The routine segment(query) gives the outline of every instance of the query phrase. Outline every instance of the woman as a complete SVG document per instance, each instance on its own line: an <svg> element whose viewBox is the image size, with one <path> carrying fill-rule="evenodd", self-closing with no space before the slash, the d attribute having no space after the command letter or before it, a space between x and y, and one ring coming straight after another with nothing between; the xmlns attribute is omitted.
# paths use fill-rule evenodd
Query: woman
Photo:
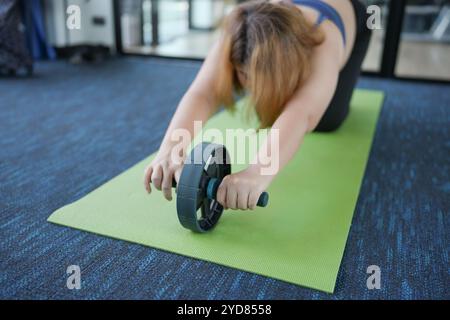
<svg viewBox="0 0 450 320"><path fill-rule="evenodd" d="M272 127L269 135L277 129L280 143L278 148L279 172L291 159L299 149L305 135L313 131L329 132L338 129L348 114L350 101L372 33L366 26L366 8L357 0L293 0L289 1L255 1L243 3L235 8L226 19L221 37L211 50L196 78L181 101L167 131L158 153L145 172L144 182L147 192L151 192L151 183L170 201L173 176L178 181L182 165L171 157L172 150L178 143L170 140L173 131L180 128L187 129L193 135L195 120L205 122L223 105L231 109L234 103L233 94L245 91L249 94L262 128ZM262 164L257 161L244 170L228 176L223 180L218 190L217 201L227 209L254 209L259 196L270 184L276 175L261 175ZM259 151L272 149L270 135ZM179 155L181 160L185 157L184 153ZM181 147L186 151L187 144Z"/></svg>

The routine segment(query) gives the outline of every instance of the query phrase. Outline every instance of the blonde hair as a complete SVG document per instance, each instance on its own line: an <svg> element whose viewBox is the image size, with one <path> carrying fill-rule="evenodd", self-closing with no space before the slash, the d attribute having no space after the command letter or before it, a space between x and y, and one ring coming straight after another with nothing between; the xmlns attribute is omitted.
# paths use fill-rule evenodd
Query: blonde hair
<svg viewBox="0 0 450 320"><path fill-rule="evenodd" d="M232 110L235 103L233 91L242 92L243 88L239 82L236 69L244 67L247 71L247 88L260 123L260 128L270 127L281 113L284 106L299 86L308 76L310 72L310 58L313 48L323 42L324 36L320 30L306 20L302 12L294 5L288 2L271 3L267 1L250 1L237 6L224 20L223 31L222 56L219 62L220 75L216 85L216 92L221 104Z"/></svg>

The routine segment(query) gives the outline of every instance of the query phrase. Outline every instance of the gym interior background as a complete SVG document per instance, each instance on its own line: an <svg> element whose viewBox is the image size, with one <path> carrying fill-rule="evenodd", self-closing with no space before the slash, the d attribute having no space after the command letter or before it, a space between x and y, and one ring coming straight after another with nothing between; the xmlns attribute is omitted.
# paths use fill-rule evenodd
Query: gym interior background
<svg viewBox="0 0 450 320"><path fill-rule="evenodd" d="M0 93L0 224L2 245L0 251L0 298L48 298L253 299L449 299L449 246L450 72L450 0L365 0L366 5L375 4L381 7L382 29L375 30L358 87L385 91L386 95L334 295L330 295L245 272L149 248L49 224L45 220L54 210L83 196L156 150L178 102L194 77L217 34L221 20L240 0L32 0L20 6L28 52L33 61L33 69L24 75L1 64ZM370 265L373 258L386 266L382 290L368 291L354 275L361 272L354 260ZM90 278L83 290L71 292L65 288L65 274L58 269L74 260L82 261ZM81 29L70 30L66 27L67 9L72 3L81 7ZM374 184L384 196L378 204L371 201ZM18 39L0 35L0 50ZM401 255L393 257L389 248L401 245ZM134 128L131 133L124 130L125 126Z"/></svg>

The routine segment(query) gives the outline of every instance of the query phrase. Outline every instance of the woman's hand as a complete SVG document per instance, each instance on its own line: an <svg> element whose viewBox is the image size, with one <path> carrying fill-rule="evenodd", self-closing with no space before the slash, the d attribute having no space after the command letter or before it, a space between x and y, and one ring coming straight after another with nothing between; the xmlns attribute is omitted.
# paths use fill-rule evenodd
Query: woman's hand
<svg viewBox="0 0 450 320"><path fill-rule="evenodd" d="M173 159L173 155L169 152L170 153L159 153L145 170L144 175L144 185L147 192L151 194L151 183L158 190L162 191L165 198L170 201L172 200L172 182L174 178L178 182L183 164L183 160L181 158Z"/></svg>
<svg viewBox="0 0 450 320"><path fill-rule="evenodd" d="M255 210L259 198L269 185L273 178L273 176L267 176L261 175L259 171L249 167L249 168L240 172L226 176L222 181L218 189L216 199L226 209Z"/></svg>

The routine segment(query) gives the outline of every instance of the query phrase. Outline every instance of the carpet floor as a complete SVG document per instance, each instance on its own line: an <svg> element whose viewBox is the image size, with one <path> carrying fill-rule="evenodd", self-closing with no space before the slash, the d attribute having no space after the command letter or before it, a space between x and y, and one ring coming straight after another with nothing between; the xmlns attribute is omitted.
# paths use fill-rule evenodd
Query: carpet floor
<svg viewBox="0 0 450 320"><path fill-rule="evenodd" d="M149 58L127 57L89 66L75 66L62 62L37 63L35 77L28 79L0 79L0 298L25 299L366 299L449 299L450 266L449 261L450 165L450 88L446 85L415 83L362 78L359 87L386 91L386 100L381 114L348 239L334 294L330 295L261 276L158 250L47 223L46 219L55 210L80 198L157 150L167 125L180 99L201 66L196 62ZM82 290L68 290L66 286L66 267L75 264L81 266ZM381 267L381 290L368 290L366 286L367 268L370 264Z"/></svg>

